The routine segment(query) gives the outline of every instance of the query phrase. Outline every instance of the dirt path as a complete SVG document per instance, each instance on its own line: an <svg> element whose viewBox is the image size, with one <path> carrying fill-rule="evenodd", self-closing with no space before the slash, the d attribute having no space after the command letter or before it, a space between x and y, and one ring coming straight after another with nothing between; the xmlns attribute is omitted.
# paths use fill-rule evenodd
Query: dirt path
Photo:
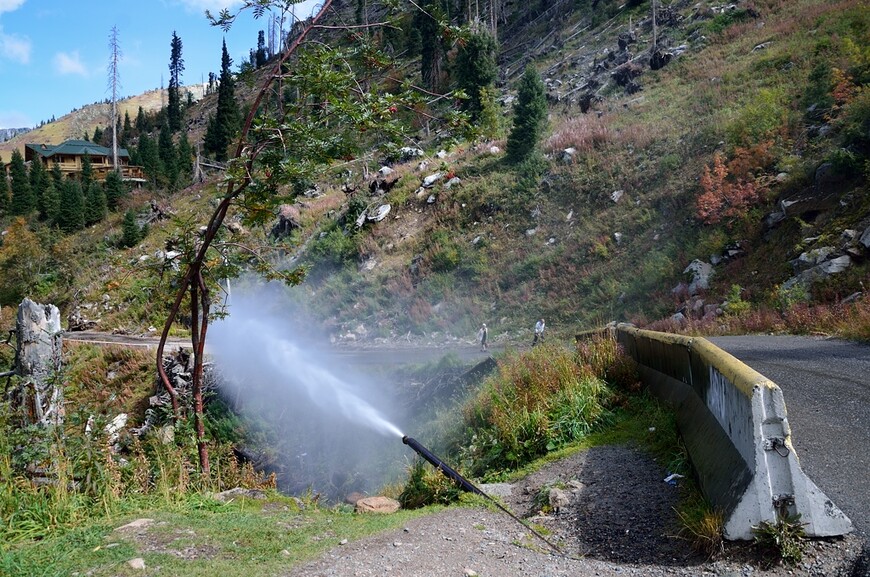
<svg viewBox="0 0 870 577"><path fill-rule="evenodd" d="M546 545L501 511L478 509L453 509L412 521L406 527L335 547L321 558L287 572L287 577L368 576L393 575L428 577L471 575L509 577L546 576L667 576L780 577L788 575L851 577L853 561L861 549L857 537L810 542L800 566L764 568L746 544L730 544L719 558L711 561L693 553L685 540L676 536L679 530L674 508L679 489L662 481L668 472L646 454L629 446L597 447L557 462L517 483L487 488L503 495L502 499L514 513L527 518L566 554L561 556L550 553ZM540 515L533 501L543 489L557 484L570 494L569 503L557 514Z"/></svg>

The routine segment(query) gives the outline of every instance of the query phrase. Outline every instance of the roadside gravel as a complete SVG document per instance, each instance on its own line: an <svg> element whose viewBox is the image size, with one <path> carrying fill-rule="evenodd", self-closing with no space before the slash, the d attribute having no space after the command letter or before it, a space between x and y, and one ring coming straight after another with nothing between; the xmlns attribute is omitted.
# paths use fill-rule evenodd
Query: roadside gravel
<svg viewBox="0 0 870 577"><path fill-rule="evenodd" d="M791 575L850 577L862 543L856 537L808 542L802 563L796 567L766 567L747 544L727 544L725 552L713 560L698 556L678 534L679 528L674 509L679 489L662 481L669 473L645 453L628 445L593 448L552 464L516 483L490 487L517 516L527 518L564 552L564 557L554 553L540 540L506 514L494 509L454 508L409 522L402 530L387 532L335 547L320 558L292 569L287 577L459 576L506 577L664 576L781 577ZM569 497L558 513L541 514L534 498L554 485L564 488Z"/></svg>

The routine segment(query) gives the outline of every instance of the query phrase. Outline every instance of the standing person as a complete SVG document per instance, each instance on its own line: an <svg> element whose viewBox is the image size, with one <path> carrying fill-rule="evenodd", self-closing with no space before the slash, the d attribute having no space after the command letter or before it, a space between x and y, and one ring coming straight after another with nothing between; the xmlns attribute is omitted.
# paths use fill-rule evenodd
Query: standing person
<svg viewBox="0 0 870 577"><path fill-rule="evenodd" d="M544 332L545 328L545 323L543 317L536 322L534 330L534 338L532 346L535 346L539 341L543 341Z"/></svg>
<svg viewBox="0 0 870 577"><path fill-rule="evenodd" d="M488 330L486 324L483 322L478 332L478 338L481 347L481 351L487 351L487 344Z"/></svg>

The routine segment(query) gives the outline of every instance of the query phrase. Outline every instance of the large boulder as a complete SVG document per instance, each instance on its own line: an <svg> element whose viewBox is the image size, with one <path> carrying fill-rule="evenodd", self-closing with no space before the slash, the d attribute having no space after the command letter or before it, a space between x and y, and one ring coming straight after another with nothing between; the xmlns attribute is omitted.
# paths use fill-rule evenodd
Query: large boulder
<svg viewBox="0 0 870 577"><path fill-rule="evenodd" d="M682 273L690 275L690 282L688 287L688 291L691 296L698 294L701 290L705 290L709 288L709 282L714 272L713 265L697 259L689 264Z"/></svg>

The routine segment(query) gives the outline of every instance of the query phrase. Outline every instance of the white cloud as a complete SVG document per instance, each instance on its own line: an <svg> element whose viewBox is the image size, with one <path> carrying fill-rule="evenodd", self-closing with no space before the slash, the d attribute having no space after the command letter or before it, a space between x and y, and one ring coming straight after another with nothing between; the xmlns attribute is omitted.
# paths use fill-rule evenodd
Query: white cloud
<svg viewBox="0 0 870 577"><path fill-rule="evenodd" d="M24 36L16 35L4 34L0 27L0 58L12 60L24 64L29 64L32 46L30 39Z"/></svg>
<svg viewBox="0 0 870 577"><path fill-rule="evenodd" d="M11 12L15 10L24 4L25 0L0 0L0 15L4 12Z"/></svg>
<svg viewBox="0 0 870 577"><path fill-rule="evenodd" d="M88 72L81 60L78 50L68 53L60 52L55 55L54 60L54 67L57 72L62 75L73 75L88 76Z"/></svg>
<svg viewBox="0 0 870 577"><path fill-rule="evenodd" d="M34 124L30 118L23 113L16 111L0 111L0 128L24 128L33 126Z"/></svg>

